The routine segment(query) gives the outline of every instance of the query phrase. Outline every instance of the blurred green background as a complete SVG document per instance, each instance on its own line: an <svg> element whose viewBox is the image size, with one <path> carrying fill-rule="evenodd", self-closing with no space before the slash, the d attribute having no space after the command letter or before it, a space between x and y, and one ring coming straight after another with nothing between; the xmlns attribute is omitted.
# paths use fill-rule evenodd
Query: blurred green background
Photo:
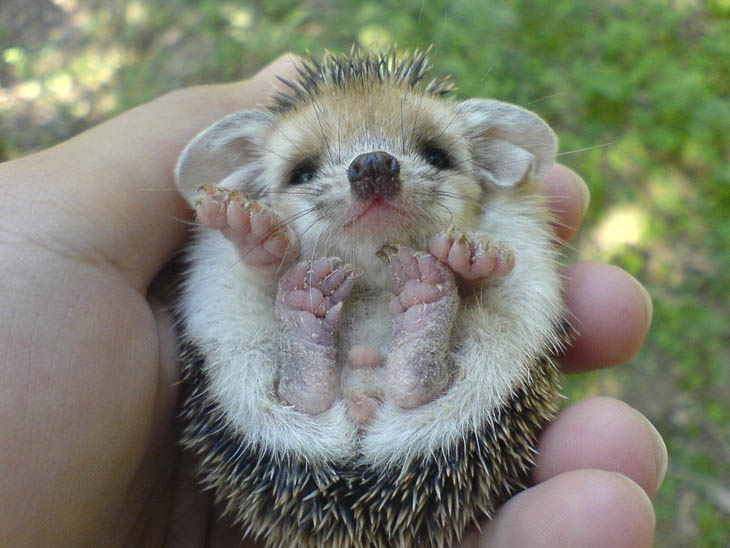
<svg viewBox="0 0 730 548"><path fill-rule="evenodd" d="M568 379L566 390L571 399L600 394L623 398L648 416L666 438L671 460L665 484L657 498L657 547L730 547L730 147L730 0L708 0L575 2L570 0L359 2L265 0L253 2L201 0L1 0L0 5L0 159L7 160L47 147L111 116L169 90L194 83L234 80L250 74L280 53L347 49L354 43L363 46L397 44L400 49L432 46L436 73L452 73L460 96L491 96L535 109L555 128L561 139L562 161L585 176L593 198L582 233L566 252L566 260L591 259L610 261L630 271L648 287L655 303L654 323L643 351L627 366Z"/></svg>

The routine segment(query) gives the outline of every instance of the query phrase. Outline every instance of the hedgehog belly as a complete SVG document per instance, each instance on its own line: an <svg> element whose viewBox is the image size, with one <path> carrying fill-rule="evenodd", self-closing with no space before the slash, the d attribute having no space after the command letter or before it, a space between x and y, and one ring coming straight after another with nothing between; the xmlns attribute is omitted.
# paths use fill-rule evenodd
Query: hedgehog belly
<svg viewBox="0 0 730 548"><path fill-rule="evenodd" d="M448 546L460 539L467 527L492 514L498 504L523 487L533 463L537 438L542 427L556 412L555 400L559 389L559 373L554 363L547 357L534 365L529 384L516 387L511 397L496 415L498 420L484 424L465 439L431 458L413 462L404 469L375 469L355 462L316 466L295 458L274 458L266 448L245 442L226 421L224 413L209 394L203 356L191 342L184 342L182 351L184 392L182 414L185 423L182 436L183 445L200 456L198 474L204 488L214 491L216 503L241 526L244 533L264 541L267 547L315 547L330 546L338 548Z"/></svg>

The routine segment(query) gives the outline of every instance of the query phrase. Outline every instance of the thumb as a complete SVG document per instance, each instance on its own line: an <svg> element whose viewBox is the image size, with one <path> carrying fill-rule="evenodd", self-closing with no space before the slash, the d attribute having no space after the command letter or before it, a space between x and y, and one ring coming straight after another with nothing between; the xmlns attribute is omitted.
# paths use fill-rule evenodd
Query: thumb
<svg viewBox="0 0 730 548"><path fill-rule="evenodd" d="M72 139L45 151L0 166L1 208L14 232L20 233L29 240L50 243L67 256L77 254L86 261L99 261L122 271L139 290L143 291L162 266L169 260L185 239L185 224L181 221L188 216L188 208L175 189L173 169L178 155L193 136L216 120L232 112L262 105L276 82L275 76L292 77L296 58L283 55L247 81L230 84L200 86L174 91L112 119Z"/></svg>

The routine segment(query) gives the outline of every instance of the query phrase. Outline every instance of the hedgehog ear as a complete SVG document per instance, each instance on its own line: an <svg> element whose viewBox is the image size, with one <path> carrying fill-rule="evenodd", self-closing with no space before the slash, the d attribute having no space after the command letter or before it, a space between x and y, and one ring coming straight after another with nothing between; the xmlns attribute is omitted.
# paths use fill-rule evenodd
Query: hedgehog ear
<svg viewBox="0 0 730 548"><path fill-rule="evenodd" d="M239 112L228 116L200 133L187 145L178 160L175 170L176 183L182 196L192 205L199 194L200 188L205 184L219 185L230 190L243 190L253 198L263 190L259 177L263 168L260 147L267 131L272 127L272 117L268 112L251 110Z"/></svg>
<svg viewBox="0 0 730 548"><path fill-rule="evenodd" d="M553 132L545 122L536 114L516 106L494 100L482 99L470 99L460 103L455 107L466 123L473 150L476 176L485 183L494 187L503 188L513 187L524 181L542 176L553 163L557 148L557 141Z"/></svg>

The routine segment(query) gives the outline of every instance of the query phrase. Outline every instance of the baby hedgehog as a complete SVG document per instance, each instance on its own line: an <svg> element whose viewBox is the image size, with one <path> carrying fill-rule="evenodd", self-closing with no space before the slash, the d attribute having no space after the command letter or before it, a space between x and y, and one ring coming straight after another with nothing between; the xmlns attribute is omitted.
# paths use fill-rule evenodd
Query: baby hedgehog
<svg viewBox="0 0 730 548"><path fill-rule="evenodd" d="M190 246L178 307L184 387L182 444L198 456L198 475L227 514L269 547L448 547L507 497L523 487L534 458L537 434L554 412L559 372L550 358L565 340L564 311L549 214L537 180L552 165L557 147L554 133L537 115L516 106L489 99L451 100L444 96L452 89L448 79L425 80L430 64L423 51L398 58L394 49L378 55L355 51L301 63L296 79L274 94L269 107L232 114L199 134L184 150L176 168L178 189L195 210L200 225Z"/></svg>

